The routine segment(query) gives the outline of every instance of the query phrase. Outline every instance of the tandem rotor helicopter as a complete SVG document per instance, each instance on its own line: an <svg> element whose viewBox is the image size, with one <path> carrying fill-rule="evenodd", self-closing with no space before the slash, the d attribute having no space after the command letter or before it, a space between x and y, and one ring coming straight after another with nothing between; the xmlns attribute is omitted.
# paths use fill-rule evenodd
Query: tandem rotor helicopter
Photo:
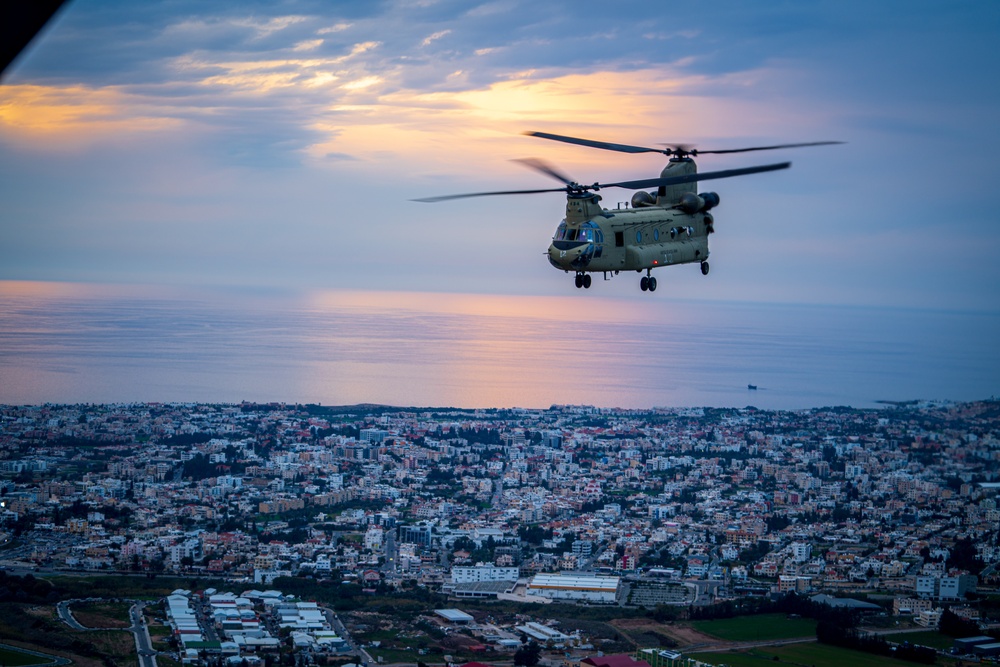
<svg viewBox="0 0 1000 667"><path fill-rule="evenodd" d="M709 273L708 236L714 232L714 217L709 211L720 204L720 196L712 191L696 195L694 182L786 169L792 163L786 162L720 171L698 173L693 157L703 154L721 154L838 144L843 142L829 141L719 150L699 150L684 144L665 145L661 148L651 148L577 138L540 132L525 132L526 135L583 146L627 153L660 153L669 157L669 162L658 178L608 183L579 184L541 160L525 159L517 161L564 184L558 188L470 193L422 198L414 201L433 202L472 197L566 192L566 216L559 224L547 252L550 263L557 269L575 273L575 287L589 289L592 283L592 273L602 273L605 280L624 271L646 272L639 282L642 291L656 291L657 279L650 274L653 268L699 262L703 276ZM601 208L599 190L612 187L636 190L627 209Z"/></svg>

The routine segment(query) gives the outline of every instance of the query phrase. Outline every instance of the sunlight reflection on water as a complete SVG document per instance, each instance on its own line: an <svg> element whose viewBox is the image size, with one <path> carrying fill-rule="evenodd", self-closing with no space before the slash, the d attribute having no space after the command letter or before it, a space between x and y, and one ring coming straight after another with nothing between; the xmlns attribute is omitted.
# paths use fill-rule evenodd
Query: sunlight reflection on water
<svg viewBox="0 0 1000 667"><path fill-rule="evenodd" d="M331 291L298 296L258 296L236 292L190 293L148 288L0 282L0 402L275 401L344 404L371 402L398 405L481 407L545 407L558 402L614 407L711 406L802 408L829 405L871 405L878 399L946 398L968 400L990 397L1000 382L1000 356L991 342L1000 338L1000 316L980 314L681 302L667 300L621 301L575 294L563 298Z"/></svg>

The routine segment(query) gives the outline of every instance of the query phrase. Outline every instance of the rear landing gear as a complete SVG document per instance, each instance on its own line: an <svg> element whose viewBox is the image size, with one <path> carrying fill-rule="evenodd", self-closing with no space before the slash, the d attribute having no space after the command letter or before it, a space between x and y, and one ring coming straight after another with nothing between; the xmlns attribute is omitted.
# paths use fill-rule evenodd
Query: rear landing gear
<svg viewBox="0 0 1000 667"><path fill-rule="evenodd" d="M702 263L701 261L701 271L703 275L708 275L709 273L710 267L708 262L707 261L703 261Z"/></svg>
<svg viewBox="0 0 1000 667"><path fill-rule="evenodd" d="M575 277L575 286L579 288L590 289L592 282L592 277L588 274L581 274L577 273Z"/></svg>
<svg viewBox="0 0 1000 667"><path fill-rule="evenodd" d="M651 276L643 276L640 281L640 289L643 291L655 291L657 284L656 278Z"/></svg>

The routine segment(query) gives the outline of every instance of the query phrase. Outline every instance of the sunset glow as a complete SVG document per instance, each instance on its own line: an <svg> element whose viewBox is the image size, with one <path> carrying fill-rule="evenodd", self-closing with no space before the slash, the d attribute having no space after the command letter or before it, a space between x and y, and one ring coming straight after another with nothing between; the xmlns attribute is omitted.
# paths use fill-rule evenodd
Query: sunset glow
<svg viewBox="0 0 1000 667"><path fill-rule="evenodd" d="M1000 282L997 263L962 259L993 255L1000 244L991 194L999 148L985 131L1000 104L993 88L981 85L999 64L992 43L999 20L992 5L980 3L937 9L904 5L803 7L793 12L717 0L705 9L665 6L634 13L595 3L560 6L515 2L455 7L442 3L340 4L323 9L293 1L277 7L135 5L109 12L101 0L79 0L68 7L8 72L0 89L0 139L4 194L0 279L279 286L324 289L565 295L567 283L541 256L563 209L559 195L422 204L411 201L438 194L549 187L552 181L511 161L527 157L541 158L580 182L610 182L655 176L667 158L593 150L524 136L532 130L644 146L681 143L708 150L839 139L847 146L698 157L700 171L793 161L788 171L711 183L721 198L712 245L712 277L670 268L667 293L712 300L759 298L789 302L894 303L996 307L996 299L982 287ZM955 210L951 192L926 165L932 146L962 146L962 236L942 237L937 210ZM637 297L620 279L601 286L612 299ZM606 206L626 205L631 192L602 192Z"/></svg>

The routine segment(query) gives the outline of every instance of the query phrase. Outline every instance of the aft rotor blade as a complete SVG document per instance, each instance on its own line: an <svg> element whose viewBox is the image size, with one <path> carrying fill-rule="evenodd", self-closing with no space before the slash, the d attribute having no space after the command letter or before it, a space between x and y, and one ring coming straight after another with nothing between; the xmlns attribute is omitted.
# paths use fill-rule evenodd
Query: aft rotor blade
<svg viewBox="0 0 1000 667"><path fill-rule="evenodd" d="M637 190L652 187L659 187L708 180L733 177L743 175L786 169L792 166L790 162L719 171L690 174L681 176L667 177L612 183L600 184L599 188L616 187Z"/></svg>
<svg viewBox="0 0 1000 667"><path fill-rule="evenodd" d="M673 185L708 180L718 179L785 169L791 166L790 162L711 172L706 172L670 177L665 177L613 183L586 185L569 184L563 188L484 192L447 195L416 199L412 201L429 203L466 198L490 196L531 194L542 193L561 192L569 194L614 187L637 190L646 188Z"/></svg>
<svg viewBox="0 0 1000 667"><path fill-rule="evenodd" d="M568 188L552 188L550 189L522 190L510 191L499 191L457 194L453 195L447 195L415 199L411 201L431 203L449 200L466 198L503 195L514 195L544 193L557 192L567 192Z"/></svg>
<svg viewBox="0 0 1000 667"><path fill-rule="evenodd" d="M528 131L524 133L525 135L548 139L578 145L626 153L645 153L652 152L670 155L673 151L668 149L641 147L623 144L605 142L571 137L541 132Z"/></svg>
<svg viewBox="0 0 1000 667"><path fill-rule="evenodd" d="M566 185L574 185L574 181L557 170L549 164L537 158L522 158L513 160L563 183Z"/></svg>
<svg viewBox="0 0 1000 667"><path fill-rule="evenodd" d="M837 141L822 141L818 142L801 143L745 148L714 150L702 150L694 149L689 152L694 155L705 154L719 154L738 153L756 151L790 148L842 144L847 142Z"/></svg>

